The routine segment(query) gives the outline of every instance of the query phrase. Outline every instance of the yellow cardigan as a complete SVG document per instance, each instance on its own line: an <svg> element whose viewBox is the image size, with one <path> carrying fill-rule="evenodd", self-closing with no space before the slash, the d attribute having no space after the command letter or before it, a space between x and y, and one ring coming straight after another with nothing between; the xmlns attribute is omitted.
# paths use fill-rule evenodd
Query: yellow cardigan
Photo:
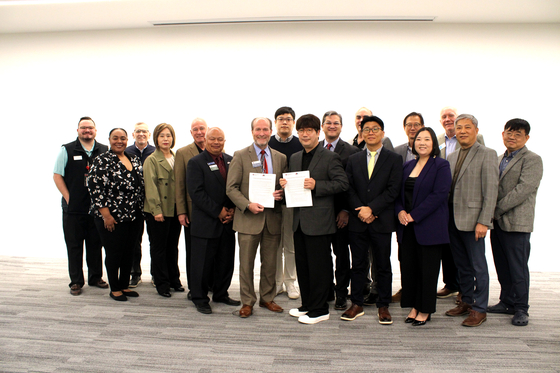
<svg viewBox="0 0 560 373"><path fill-rule="evenodd" d="M166 217L173 217L175 214L175 178L174 171L162 152L158 148L156 151L147 158L143 166L143 171L145 186L145 195L144 212L150 213L154 216L161 214Z"/></svg>

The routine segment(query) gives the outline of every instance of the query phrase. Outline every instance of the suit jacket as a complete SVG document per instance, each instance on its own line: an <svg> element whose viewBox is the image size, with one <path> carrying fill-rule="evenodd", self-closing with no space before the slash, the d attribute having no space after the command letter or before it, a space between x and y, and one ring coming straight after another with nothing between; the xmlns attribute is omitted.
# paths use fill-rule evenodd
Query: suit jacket
<svg viewBox="0 0 560 373"><path fill-rule="evenodd" d="M543 174L543 165L541 157L525 147L523 147L508 164L500 177L499 181L498 198L494 214L494 218L504 231L521 232L532 232L535 213L536 194ZM497 161L499 165L504 155L502 154Z"/></svg>
<svg viewBox="0 0 560 373"><path fill-rule="evenodd" d="M153 215L163 214L166 218L175 216L175 177L174 170L166 159L164 155L160 150L157 150L144 161L143 171L145 187L145 196L144 211Z"/></svg>
<svg viewBox="0 0 560 373"><path fill-rule="evenodd" d="M347 163L349 156L358 152L362 150L350 144L340 138L333 152L339 155L344 169L346 168ZM347 192L342 192L335 195L334 204L335 202L335 214L338 214L342 210L348 210L348 197ZM324 147L324 140L319 141L319 146Z"/></svg>
<svg viewBox="0 0 560 373"><path fill-rule="evenodd" d="M235 206L226 195L226 181L222 176L219 169L211 170L209 164L214 163L213 157L206 150L190 159L188 163L186 180L187 182L188 192L192 199L191 226L191 235L203 238L216 238L220 237L224 230L232 231L232 223L224 224L218 219L223 207L230 208ZM228 169L232 158L230 155L224 153L223 156L226 169Z"/></svg>
<svg viewBox="0 0 560 373"><path fill-rule="evenodd" d="M445 133L441 134L437 137L439 148L440 146L440 158L448 159L449 154L447 154L445 144ZM482 145L485 145L484 140L482 134L477 134L477 142ZM460 149L460 145L458 143L454 151Z"/></svg>
<svg viewBox="0 0 560 373"><path fill-rule="evenodd" d="M498 178L499 172L498 168L497 155L495 151L480 144L475 142L465 159L458 176L453 192L453 206L455 223L457 228L461 231L474 231L477 223L485 225L491 229L493 227L492 222L493 217L498 194ZM459 150L449 155L448 159L451 169L451 173L453 176L459 153Z"/></svg>
<svg viewBox="0 0 560 373"><path fill-rule="evenodd" d="M449 243L449 232L448 227L449 217L448 198L452 180L450 169L449 162L443 159L431 157L426 164L418 176L415 182L412 199L412 210L406 211L405 206L405 182L417 164L418 160L413 160L408 162L403 165L403 180L401 184L400 194L395 203L395 215L404 210L412 216L414 220L413 226L417 242L421 245L436 245ZM397 222L397 238L399 243L401 243L405 226Z"/></svg>
<svg viewBox="0 0 560 373"><path fill-rule="evenodd" d="M226 188L226 192L231 201L237 206L234 217L233 228L237 232L254 235L261 233L265 226L271 234L280 234L282 217L281 208L281 204L277 200L273 209L267 208L262 213L254 214L247 208L250 202L248 198L249 194L249 174L254 172L258 173L262 173L262 167L253 167L252 162L259 161L258 155L255 152L254 145L252 144L246 148L235 152L229 168ZM283 173L287 171L287 159L285 155L269 147L271 153L273 170L276 175L277 189L280 189L279 181Z"/></svg>
<svg viewBox="0 0 560 373"><path fill-rule="evenodd" d="M348 193L350 210L349 231L354 232L364 232L369 226L377 233L390 233L396 230L396 220L394 210L394 203L399 194L402 178L402 157L395 153L383 147L378 156L371 178L368 178L367 151L354 154L349 157L346 171L350 185ZM369 225L361 221L358 217L358 213L355 209L362 206L369 206L377 218Z"/></svg>
<svg viewBox="0 0 560 373"><path fill-rule="evenodd" d="M314 236L332 234L336 232L336 221L334 205L334 198L337 193L342 193L348 189L348 181L339 155L328 150L318 144L309 166L310 178L315 179L315 188L312 192L313 207L302 207L294 208L293 227L294 233L300 224L303 233L307 235ZM292 155L290 162L290 172L302 171L303 150Z"/></svg>
<svg viewBox="0 0 560 373"><path fill-rule="evenodd" d="M402 157L403 165L406 161L408 146L408 142L395 147L394 152L398 154Z"/></svg>
<svg viewBox="0 0 560 373"><path fill-rule="evenodd" d="M199 154L198 148L194 142L177 150L174 167L176 184L176 195L175 195L177 210L177 214L187 214L190 220L192 210L192 200L188 192L186 181L187 166L190 159Z"/></svg>

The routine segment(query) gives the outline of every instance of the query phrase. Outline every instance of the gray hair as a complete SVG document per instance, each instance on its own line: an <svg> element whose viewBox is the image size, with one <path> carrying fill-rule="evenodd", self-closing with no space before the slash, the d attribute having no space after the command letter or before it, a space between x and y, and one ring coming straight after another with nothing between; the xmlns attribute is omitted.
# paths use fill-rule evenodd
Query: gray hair
<svg viewBox="0 0 560 373"><path fill-rule="evenodd" d="M329 116L335 115L339 117L341 126L342 126L342 115L337 112L333 110L332 111L328 111L323 115L322 124L324 123L326 118Z"/></svg>
<svg viewBox="0 0 560 373"><path fill-rule="evenodd" d="M478 121L473 115L467 114L462 114L456 117L454 124L455 127L459 121L465 119L469 119L474 124L477 129L478 127Z"/></svg>
<svg viewBox="0 0 560 373"><path fill-rule="evenodd" d="M272 130L272 123L271 119L270 119L266 117L255 117L251 122L251 131L253 130L254 126L254 124L257 120L264 119L268 121L271 132Z"/></svg>

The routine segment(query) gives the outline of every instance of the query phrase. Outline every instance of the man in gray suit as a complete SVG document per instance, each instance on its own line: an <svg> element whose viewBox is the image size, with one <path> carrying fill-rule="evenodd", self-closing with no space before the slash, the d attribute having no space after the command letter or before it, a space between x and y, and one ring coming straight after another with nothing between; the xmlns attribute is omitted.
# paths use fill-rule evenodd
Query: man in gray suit
<svg viewBox="0 0 560 373"><path fill-rule="evenodd" d="M492 229L492 221L498 193L498 165L496 152L477 142L478 122L474 116L467 114L463 114L458 116L455 122L455 130L460 150L454 152L448 158L453 176L449 202L450 211L449 222L450 244L453 256L458 272L460 290L462 294L462 302L454 308L445 313L449 316L455 316L470 315L463 321L462 326L474 327L481 325L486 319L486 312L488 303L489 285L488 269L485 254L485 239L488 229Z"/></svg>
<svg viewBox="0 0 560 373"><path fill-rule="evenodd" d="M540 156L527 149L525 145L529 138L530 126L528 122L522 119L512 119L506 123L503 134L503 141L507 151L498 158L500 174L498 194L498 200L494 214L494 229L491 234L491 242L495 266L501 287L500 302L493 306L488 307L487 312L513 314L512 324L518 326L524 326L528 324L529 275L528 262L530 251L530 236L533 229L535 211L536 195L543 173L543 164Z"/></svg>
<svg viewBox="0 0 560 373"><path fill-rule="evenodd" d="M447 106L440 111L440 122L445 131L444 133L438 136L438 143L440 150L440 157L447 159L449 155L455 151L457 146L457 138L455 132L455 121L457 117L457 108ZM450 247L447 244L442 251L442 269L443 281L445 285L437 294L437 298L445 298L457 295L456 303L460 304L461 294L458 294L459 287L457 275L457 270L452 256ZM484 145L484 141L481 134L477 134L477 142Z"/></svg>
<svg viewBox="0 0 560 373"><path fill-rule="evenodd" d="M290 315L298 318L299 323L314 324L329 319L329 308L327 299L331 289L333 278L331 249L331 237L336 231L334 200L335 195L348 189L349 184L339 155L319 145L319 139L321 124L319 118L311 114L300 116L296 123L296 129L304 150L292 155L289 168L290 172L309 170L309 177L304 180L303 188L311 190L312 200L312 207L294 207L293 229L297 271L302 303L301 307L290 310ZM284 187L288 182L283 178L280 183Z"/></svg>
<svg viewBox="0 0 560 373"><path fill-rule="evenodd" d="M407 162L416 158L416 157L412 152L412 147L416 134L420 128L424 127L424 120L421 114L416 112L411 112L404 118L403 123L403 127L408 139L407 142L396 147L395 146L394 152L400 155L403 159L403 164Z"/></svg>
<svg viewBox="0 0 560 373"><path fill-rule="evenodd" d="M226 194L237 207L234 215L233 228L238 234L240 267L239 272L241 301L243 305L239 312L239 316L243 318L251 316L257 299L254 287L254 263L258 247L260 246L261 269L259 290L260 294L259 306L274 312L283 312L282 308L273 301L276 294L276 277L277 251L281 236L282 213L280 203L283 193L278 183L283 173L287 171L287 156L269 147L268 143L272 134L272 122L269 118L260 117L254 119L251 123L251 129L254 141L251 145L234 153L228 172ZM277 190L272 193L276 202L274 208L266 208L260 203L249 200L249 181L251 173L264 173L276 175Z"/></svg>

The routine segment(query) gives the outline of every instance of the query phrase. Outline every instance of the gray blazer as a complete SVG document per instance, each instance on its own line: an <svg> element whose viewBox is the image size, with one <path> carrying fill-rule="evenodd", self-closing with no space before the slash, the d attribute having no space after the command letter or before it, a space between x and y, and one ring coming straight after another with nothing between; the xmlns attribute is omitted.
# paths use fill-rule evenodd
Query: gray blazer
<svg viewBox="0 0 560 373"><path fill-rule="evenodd" d="M407 151L408 147L408 143L404 143L394 148L394 152L398 154L402 157L403 161L403 165L406 161Z"/></svg>
<svg viewBox="0 0 560 373"><path fill-rule="evenodd" d="M535 207L537 191L543 174L543 164L540 156L524 147L523 147L516 156L512 159L503 172L499 180L498 199L494 215L494 219L503 231L516 232L532 232L535 213ZM498 160L498 165L504 156L503 153Z"/></svg>
<svg viewBox="0 0 560 373"><path fill-rule="evenodd" d="M441 150L440 155L441 158L448 159L449 154L447 154L447 150L445 146L445 133L441 134L437 137L437 138L440 149ZM482 134L478 134L477 137L477 142L482 145L485 145L484 140ZM456 150L460 149L459 148L459 144L456 145L458 146L454 149ZM442 149L441 147L443 143L444 147Z"/></svg>
<svg viewBox="0 0 560 373"><path fill-rule="evenodd" d="M498 194L498 182L499 172L496 151L485 146L475 142L468 154L459 173L453 192L453 202L454 216L456 227L461 231L474 231L477 223L483 224L491 229L493 227L492 222ZM459 153L459 150L449 155L448 159L451 169L451 174L454 175L456 165Z"/></svg>
<svg viewBox="0 0 560 373"><path fill-rule="evenodd" d="M313 207L294 208L293 229L295 233L299 224L304 234L312 236L331 234L335 233L336 229L334 199L335 194L346 191L350 186L339 155L326 149L322 146L318 145L309 166L310 177L316 180L315 188L312 192ZM289 168L290 172L301 171L303 150L292 155Z"/></svg>

